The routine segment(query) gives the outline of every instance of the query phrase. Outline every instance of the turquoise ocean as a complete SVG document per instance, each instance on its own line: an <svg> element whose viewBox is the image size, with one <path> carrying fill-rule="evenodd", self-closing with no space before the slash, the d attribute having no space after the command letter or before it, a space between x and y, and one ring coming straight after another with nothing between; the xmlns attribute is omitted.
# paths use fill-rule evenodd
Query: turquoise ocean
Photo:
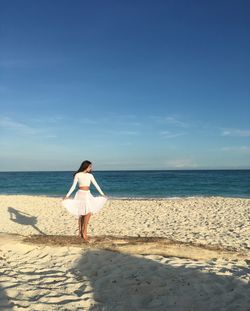
<svg viewBox="0 0 250 311"><path fill-rule="evenodd" d="M212 196L235 197L250 198L250 170L152 170L144 171L96 171L92 172L101 188L108 197L113 198L129 198L133 199L150 198L172 198L202 196ZM67 171L39 171L35 172L0 172L0 194L17 194L40 195L63 197L67 193L73 182L73 172ZM99 195L92 184L91 191L94 195Z"/></svg>

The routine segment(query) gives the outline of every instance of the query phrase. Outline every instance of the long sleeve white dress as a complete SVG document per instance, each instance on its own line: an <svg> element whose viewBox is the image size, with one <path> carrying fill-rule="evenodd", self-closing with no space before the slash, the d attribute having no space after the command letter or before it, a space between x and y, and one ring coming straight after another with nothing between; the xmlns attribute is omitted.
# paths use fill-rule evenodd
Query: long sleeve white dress
<svg viewBox="0 0 250 311"><path fill-rule="evenodd" d="M93 175L90 173L78 172L74 178L73 183L66 196L68 199L62 200L62 205L67 211L73 215L78 217L82 215L85 215L89 213L93 214L99 212L104 206L107 200L107 199L96 181ZM98 191L102 196L96 196L96 197L91 194L90 190L86 190L78 189L73 199L69 199L69 197L76 187L77 183L81 186L90 186L91 182L92 182Z"/></svg>

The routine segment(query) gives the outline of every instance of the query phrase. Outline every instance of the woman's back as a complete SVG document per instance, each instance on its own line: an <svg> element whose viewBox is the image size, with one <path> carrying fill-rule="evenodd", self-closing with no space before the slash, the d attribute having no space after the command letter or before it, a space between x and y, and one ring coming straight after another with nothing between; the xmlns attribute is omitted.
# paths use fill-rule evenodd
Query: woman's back
<svg viewBox="0 0 250 311"><path fill-rule="evenodd" d="M76 178L77 176L79 186L90 186L90 185L92 178L92 174L88 173L80 172L76 174Z"/></svg>
<svg viewBox="0 0 250 311"><path fill-rule="evenodd" d="M89 187L91 182L92 182L98 191L101 195L105 195L104 194L97 183L93 175L90 173L78 172L80 173L75 174L74 178L73 183L69 191L66 196L67 197L71 196L70 195L74 190L78 182L79 186L79 187L84 186L85 186Z"/></svg>

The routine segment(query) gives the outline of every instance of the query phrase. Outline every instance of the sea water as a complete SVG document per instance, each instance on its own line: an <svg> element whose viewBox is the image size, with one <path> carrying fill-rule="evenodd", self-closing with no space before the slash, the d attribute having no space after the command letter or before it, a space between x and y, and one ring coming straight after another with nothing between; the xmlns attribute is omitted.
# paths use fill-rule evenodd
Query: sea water
<svg viewBox="0 0 250 311"><path fill-rule="evenodd" d="M250 170L153 170L149 171L94 171L93 174L100 187L107 196L115 198L131 198L135 199L146 198L173 198L200 196L248 197L250 197ZM64 197L73 183L73 172L65 171L39 171L35 172L0 172L0 194L21 194L38 195L57 196ZM91 191L94 195L98 194L93 185L91 185Z"/></svg>

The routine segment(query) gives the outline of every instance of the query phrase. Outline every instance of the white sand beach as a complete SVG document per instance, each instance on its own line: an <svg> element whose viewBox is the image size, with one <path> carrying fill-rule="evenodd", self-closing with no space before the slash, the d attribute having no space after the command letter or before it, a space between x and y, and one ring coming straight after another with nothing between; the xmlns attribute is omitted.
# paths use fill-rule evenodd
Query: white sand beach
<svg viewBox="0 0 250 311"><path fill-rule="evenodd" d="M92 242L88 245L77 238L77 220L67 213L60 205L60 198L18 195L0 195L0 202L0 257L1 263L0 290L1 310L153 310L195 310L249 310L250 302L250 226L250 199L212 197L208 198L196 198L157 200L109 200L102 211L90 218L89 233Z"/></svg>

